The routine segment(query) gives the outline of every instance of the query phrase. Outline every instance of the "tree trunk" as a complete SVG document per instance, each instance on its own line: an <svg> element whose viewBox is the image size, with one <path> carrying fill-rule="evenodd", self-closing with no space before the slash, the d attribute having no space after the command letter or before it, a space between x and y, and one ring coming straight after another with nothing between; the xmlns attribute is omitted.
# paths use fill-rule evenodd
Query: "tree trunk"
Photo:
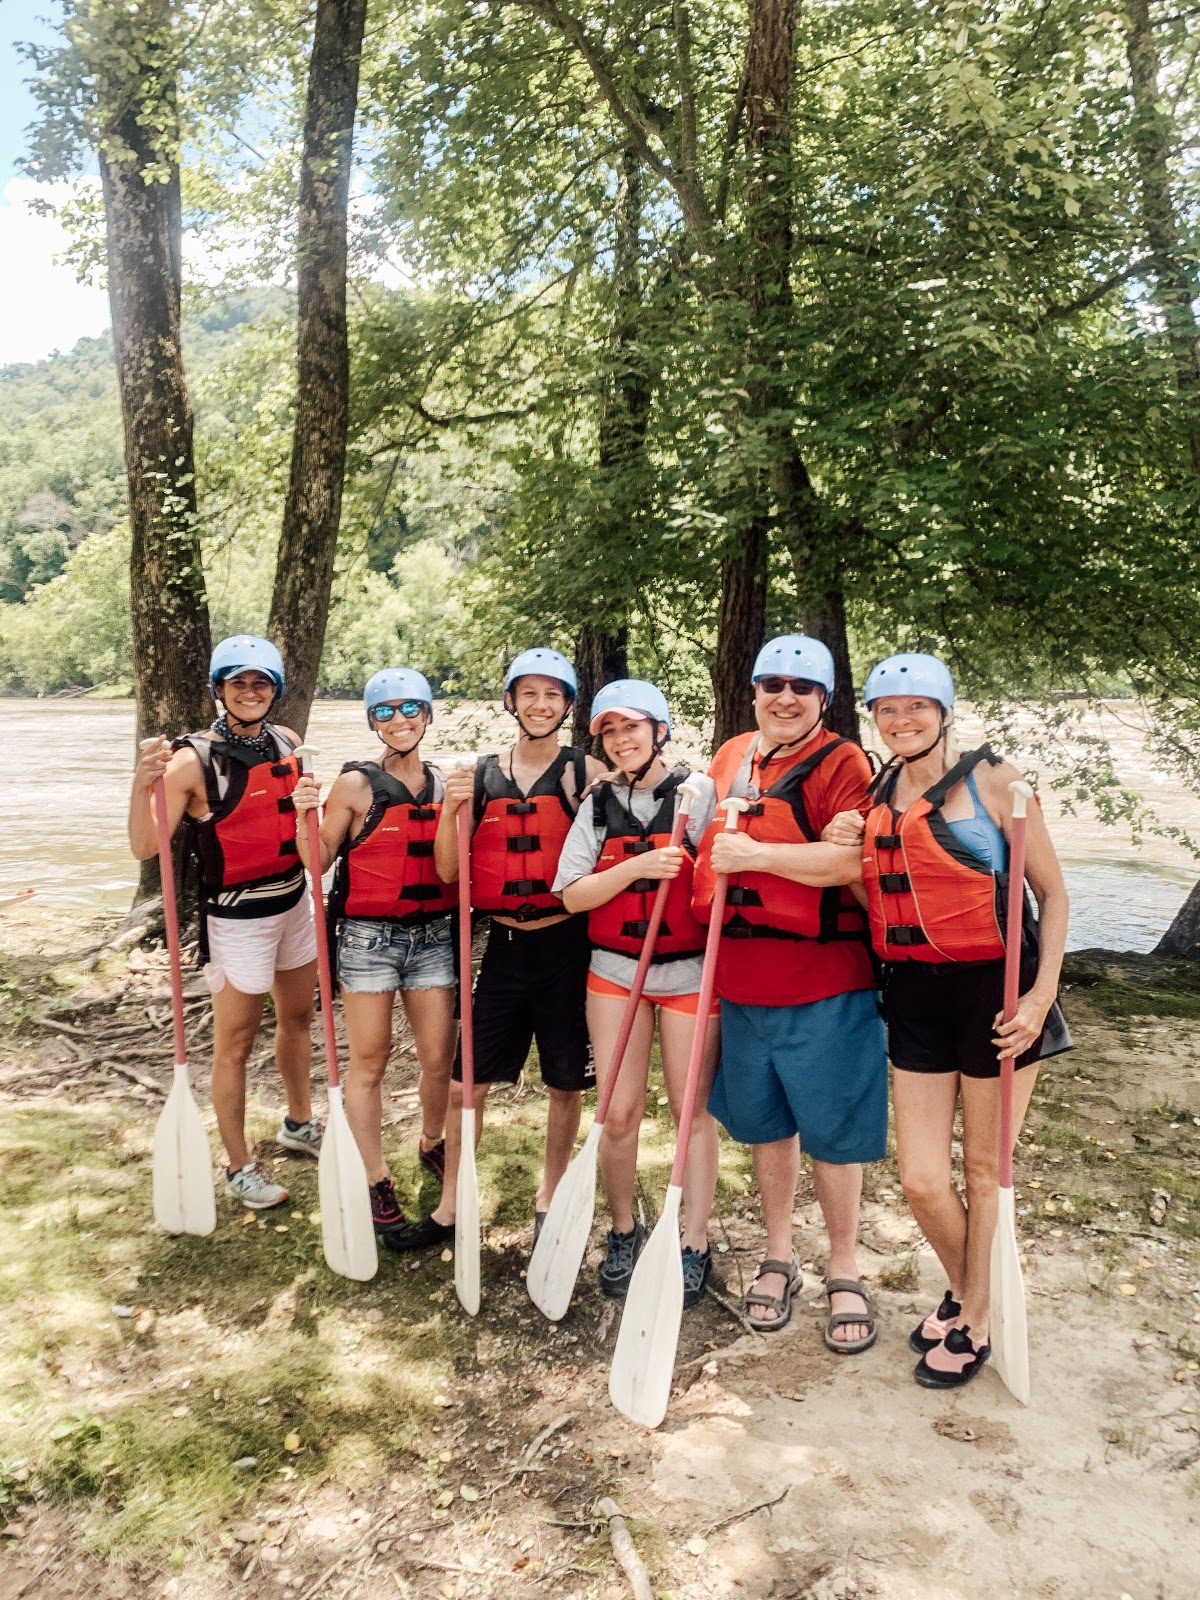
<svg viewBox="0 0 1200 1600"><path fill-rule="evenodd" d="M1141 191L1142 218L1154 287L1154 298L1163 320L1179 393L1200 405L1200 330L1193 304L1200 289L1181 241L1177 209L1172 191L1169 160L1173 139L1172 121L1160 102L1158 58L1148 0L1124 0L1127 17L1127 48L1135 113L1132 134ZM1188 446L1192 468L1200 474L1200 417L1193 408L1188 426Z"/></svg>
<svg viewBox="0 0 1200 1600"><path fill-rule="evenodd" d="M286 659L289 690L276 715L303 735L315 693L328 615L343 492L349 412L349 354L347 320L347 214L360 59L368 0L317 0L305 117L297 237L297 397L290 476L283 518L268 631Z"/></svg>
<svg viewBox="0 0 1200 1600"><path fill-rule="evenodd" d="M644 444L653 388L639 341L642 301L640 228L643 184L641 162L628 145L621 154L614 211L613 315L598 429L599 483L609 510L607 529L601 522L595 531L600 542L616 532L625 535L640 513ZM593 696L605 682L628 675L629 604L618 574L612 574L611 592L619 598L617 608L601 609L599 594L595 609L576 634L575 663L579 686L574 708L573 742L601 757L600 741L591 739L588 729Z"/></svg>
<svg viewBox="0 0 1200 1600"><path fill-rule="evenodd" d="M826 719L829 728L842 736L861 743L860 729L853 683L846 625L844 597L839 589L828 591L816 605L802 614L801 627L804 632L826 644L833 656L835 667L835 686Z"/></svg>
<svg viewBox="0 0 1200 1600"><path fill-rule="evenodd" d="M96 91L104 131L97 152L106 220L107 266L114 352L122 414L131 536L130 607L137 736L176 735L207 725L213 711L206 683L211 640L196 508L192 410L185 376L181 332L181 213L173 78L162 73L160 45L171 37L173 18L168 0L155 0L142 10L139 28L118 28L124 49L99 49ZM158 891L157 861L143 863L138 896Z"/></svg>
<svg viewBox="0 0 1200 1600"><path fill-rule="evenodd" d="M1172 921L1167 931L1151 953L1158 957L1200 961L1200 883L1197 883Z"/></svg>

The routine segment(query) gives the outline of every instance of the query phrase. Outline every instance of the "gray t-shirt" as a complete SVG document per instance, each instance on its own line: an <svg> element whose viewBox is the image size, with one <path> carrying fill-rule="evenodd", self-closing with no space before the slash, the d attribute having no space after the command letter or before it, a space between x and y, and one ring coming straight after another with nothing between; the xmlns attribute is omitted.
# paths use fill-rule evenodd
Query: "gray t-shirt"
<svg viewBox="0 0 1200 1600"><path fill-rule="evenodd" d="M592 796L584 798L561 852L553 892L560 895L567 886L595 872L600 852L593 815ZM651 964L643 991L647 997L689 994L699 990L704 961L699 957ZM634 957L594 948L589 968L598 976L628 989L632 985L637 963ZM695 773L695 781L702 791L700 803L690 814L685 836L697 845L716 810L716 790L710 778ZM650 788L630 792L622 782L619 789L621 801L643 825L653 820L660 803Z"/></svg>

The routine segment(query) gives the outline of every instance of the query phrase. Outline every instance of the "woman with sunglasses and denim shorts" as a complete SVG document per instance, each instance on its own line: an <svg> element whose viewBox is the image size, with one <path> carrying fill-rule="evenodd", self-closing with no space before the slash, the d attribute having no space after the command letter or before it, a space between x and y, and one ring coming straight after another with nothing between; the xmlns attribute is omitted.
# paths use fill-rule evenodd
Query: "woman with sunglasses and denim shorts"
<svg viewBox="0 0 1200 1600"><path fill-rule="evenodd" d="M432 692L425 676L409 668L388 668L373 675L363 694L368 723L385 747L381 761L348 762L328 793L320 832L322 872L337 861L329 903L329 930L338 929L336 954L350 1056L345 1091L345 1110L367 1167L376 1232L385 1248L404 1219L382 1149L382 1084L391 1051L394 996L400 990L420 1066L419 1088L423 1125L418 1157L441 1180L444 1176L444 1129L456 1035L454 1004L456 982L451 915L457 896L437 875L432 848L444 792L443 774L420 758L419 746L432 719ZM319 805L319 783L312 777L301 777L292 796L298 813ZM306 829L297 829L301 858L309 869Z"/></svg>

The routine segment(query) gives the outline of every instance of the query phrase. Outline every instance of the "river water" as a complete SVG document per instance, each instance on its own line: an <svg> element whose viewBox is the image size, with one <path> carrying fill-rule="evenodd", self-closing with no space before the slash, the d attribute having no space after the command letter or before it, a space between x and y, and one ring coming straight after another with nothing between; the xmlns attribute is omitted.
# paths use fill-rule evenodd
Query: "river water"
<svg viewBox="0 0 1200 1600"><path fill-rule="evenodd" d="M42 905L89 910L126 907L137 875L125 838L125 818L134 748L134 715L132 702L0 699L0 897L33 886ZM1046 788L1046 812L1063 863L1072 901L1070 948L1105 947L1147 952L1156 943L1195 881L1197 867L1181 846L1149 836L1136 846L1125 829L1104 827L1086 805L1078 817L1065 817ZM1151 767L1139 727L1117 710L1105 718L1104 729L1112 741L1121 778L1146 793L1161 820L1200 835L1200 800ZM314 706L308 739L320 748L319 774L330 779L346 760L369 757L378 749L357 702L321 701ZM510 722L478 705L440 711L424 747L427 757L451 764L481 748L498 748L510 738ZM974 731L965 716L959 742L969 749ZM683 742L679 752L699 765L700 753Z"/></svg>

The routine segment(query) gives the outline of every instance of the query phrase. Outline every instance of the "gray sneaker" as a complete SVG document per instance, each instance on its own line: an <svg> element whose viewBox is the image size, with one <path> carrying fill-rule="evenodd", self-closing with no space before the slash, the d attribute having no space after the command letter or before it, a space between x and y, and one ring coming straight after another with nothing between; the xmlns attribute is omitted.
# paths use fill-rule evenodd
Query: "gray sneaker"
<svg viewBox="0 0 1200 1600"><path fill-rule="evenodd" d="M239 1200L247 1208L253 1210L271 1209L288 1201L288 1190L272 1181L261 1161L252 1161L231 1175L227 1173L225 1187L225 1192L228 1197Z"/></svg>
<svg viewBox="0 0 1200 1600"><path fill-rule="evenodd" d="M624 1298L627 1293L638 1256L645 1237L645 1231L641 1224L635 1220L634 1228L628 1233L620 1234L610 1230L608 1234L606 1257L599 1270L600 1285L605 1295L611 1298Z"/></svg>
<svg viewBox="0 0 1200 1600"><path fill-rule="evenodd" d="M275 1142L287 1149L315 1158L319 1156L323 1135L323 1124L315 1118L290 1128L286 1118L281 1121Z"/></svg>

